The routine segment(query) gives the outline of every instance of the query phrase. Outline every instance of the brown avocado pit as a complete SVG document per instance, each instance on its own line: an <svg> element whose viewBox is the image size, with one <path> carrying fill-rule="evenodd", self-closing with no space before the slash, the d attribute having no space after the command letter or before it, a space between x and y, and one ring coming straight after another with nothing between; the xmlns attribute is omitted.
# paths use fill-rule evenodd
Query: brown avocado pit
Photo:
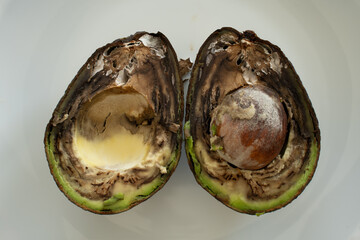
<svg viewBox="0 0 360 240"><path fill-rule="evenodd" d="M210 131L210 138L211 150L215 150L222 159L242 169L254 170L262 168L269 164L280 152L283 146L286 137L287 127L287 117L282 105L278 94L270 88L261 85L255 86L250 85L238 89L226 95L222 102L212 111L210 127L216 131Z"/></svg>
<svg viewBox="0 0 360 240"><path fill-rule="evenodd" d="M182 134L183 102L183 85L179 73L178 61L175 52L166 37L160 33L154 34L141 32L129 37L117 40L95 51L79 71L58 104L47 127L45 135L45 148L50 169L58 186L70 200L80 207L96 213L105 214L122 212L147 199L162 187L170 177L176 166L180 156Z"/></svg>

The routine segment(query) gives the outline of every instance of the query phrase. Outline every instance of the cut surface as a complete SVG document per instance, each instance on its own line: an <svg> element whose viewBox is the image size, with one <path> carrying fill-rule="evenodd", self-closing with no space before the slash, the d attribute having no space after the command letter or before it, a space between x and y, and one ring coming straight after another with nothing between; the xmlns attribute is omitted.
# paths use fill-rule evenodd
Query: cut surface
<svg viewBox="0 0 360 240"><path fill-rule="evenodd" d="M131 134L128 130L124 129L104 139L99 139L89 140L82 136L77 131L75 134L75 140L74 147L77 151L76 156L82 161L84 165L91 167L96 167L111 170L122 170L131 168L141 163L145 160L150 148L149 144L144 142L144 136L137 134Z"/></svg>
<svg viewBox="0 0 360 240"><path fill-rule="evenodd" d="M140 93L122 93L120 90L112 89L102 93L86 105L79 115L74 137L74 146L75 154L87 167L96 167L111 170L118 170L123 171L142 164L146 159L150 149L150 143L154 136L151 130L154 127L147 123L153 120L154 114L146 100ZM141 126L136 126L138 122Z"/></svg>
<svg viewBox="0 0 360 240"><path fill-rule="evenodd" d="M192 137L188 137L186 141L186 148L189 159L191 159L193 166L193 171L196 175L196 179L201 186L220 201L235 210L246 213L260 215L267 212L275 210L287 203L302 191L312 176L315 169L319 152L318 145L316 141L312 144L310 154L310 162L298 181L277 197L269 200L267 199L260 200L247 197L248 186L246 182L226 182L227 187L221 182L217 181L202 168L195 152ZM185 126L185 130L190 127L190 122L187 122Z"/></svg>
<svg viewBox="0 0 360 240"><path fill-rule="evenodd" d="M84 209L101 214L118 213L129 209L150 197L166 183L176 166L180 156L182 136L181 129L183 113L183 86L180 78L176 54L167 39L161 33L151 34L141 32L127 38L117 40L97 50L80 69L58 104L46 129L45 138L45 148L50 169L58 186L71 201Z"/></svg>
<svg viewBox="0 0 360 240"><path fill-rule="evenodd" d="M188 90L185 133L187 139L186 146L190 166L198 183L223 203L237 211L252 214L260 214L278 209L289 203L299 195L310 181L316 168L320 146L320 133L316 116L306 92L292 65L278 47L259 38L251 30L241 33L231 28L224 28L214 32L204 43L200 49L194 64Z"/></svg>

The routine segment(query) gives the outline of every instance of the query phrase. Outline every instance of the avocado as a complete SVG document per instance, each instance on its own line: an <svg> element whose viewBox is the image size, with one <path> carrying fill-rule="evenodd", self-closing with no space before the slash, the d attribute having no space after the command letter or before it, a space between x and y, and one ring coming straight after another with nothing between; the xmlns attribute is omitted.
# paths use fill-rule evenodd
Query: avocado
<svg viewBox="0 0 360 240"><path fill-rule="evenodd" d="M183 110L183 84L179 74L179 67L176 54L168 39L161 33L138 32L134 35L116 40L96 50L81 68L68 87L64 95L58 103L46 128L44 141L46 154L50 170L57 185L69 200L85 210L100 214L113 214L127 210L147 199L164 186L177 166L181 151Z"/></svg>
<svg viewBox="0 0 360 240"><path fill-rule="evenodd" d="M239 32L232 28L222 28L211 34L201 47L197 55L192 71L187 95L184 133L185 133L188 162L197 182L207 191L225 205L239 212L259 215L282 208L296 198L310 182L316 169L320 151L320 132L316 115L306 91L292 64L278 47L268 41L260 39L253 31Z"/></svg>

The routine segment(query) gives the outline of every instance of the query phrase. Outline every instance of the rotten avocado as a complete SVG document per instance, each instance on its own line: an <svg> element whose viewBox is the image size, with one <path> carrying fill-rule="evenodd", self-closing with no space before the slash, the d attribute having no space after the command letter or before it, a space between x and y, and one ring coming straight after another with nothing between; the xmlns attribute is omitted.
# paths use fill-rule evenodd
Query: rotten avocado
<svg viewBox="0 0 360 240"><path fill-rule="evenodd" d="M250 214L261 214L278 209L288 204L300 194L311 180L317 165L320 148L320 133L316 116L309 98L293 66L280 49L268 41L262 40L252 31L239 32L231 28L222 28L209 36L200 49L193 67L187 95L185 127L186 149L190 167L198 183L213 196L226 205L237 211Z"/></svg>
<svg viewBox="0 0 360 240"><path fill-rule="evenodd" d="M58 186L71 201L82 208L96 213L105 214L122 212L149 198L165 184L176 167L180 156L182 136L183 102L183 85L179 75L179 69L176 54L166 37L162 33L153 34L141 32L127 38L119 39L97 50L82 67L69 86L54 111L45 133L45 148L50 170Z"/></svg>

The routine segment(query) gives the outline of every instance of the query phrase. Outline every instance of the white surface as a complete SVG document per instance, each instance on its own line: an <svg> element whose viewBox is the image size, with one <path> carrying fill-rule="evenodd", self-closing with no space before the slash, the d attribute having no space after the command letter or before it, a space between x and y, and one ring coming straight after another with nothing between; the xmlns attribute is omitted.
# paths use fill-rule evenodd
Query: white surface
<svg viewBox="0 0 360 240"><path fill-rule="evenodd" d="M153 1L145 0L109 1L25 1L0 1L0 162L0 239L146 239L273 239L360 239L360 127L360 82L359 78L360 32L360 1L238 1L234 0L214 1ZM95 49L117 38L127 36L141 29L152 32L161 31L169 38L179 57L194 59L200 46L213 31L223 26L231 26L241 31L251 29L261 37L279 45L297 70L310 97L320 122L322 146L318 168L312 181L303 193L293 203L278 211L258 217L240 214L226 207L208 194L196 183L187 165L186 157L183 151L178 168L163 189L148 200L127 212L110 216L100 216L84 211L68 201L58 189L50 174L44 152L43 139L45 127L56 105L69 83L82 65Z"/></svg>

